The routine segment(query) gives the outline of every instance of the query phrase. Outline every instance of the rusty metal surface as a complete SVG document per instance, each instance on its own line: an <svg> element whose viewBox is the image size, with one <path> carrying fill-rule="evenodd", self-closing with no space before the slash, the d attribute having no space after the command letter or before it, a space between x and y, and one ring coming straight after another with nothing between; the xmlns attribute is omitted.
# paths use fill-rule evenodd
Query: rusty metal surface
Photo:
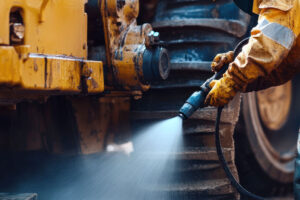
<svg viewBox="0 0 300 200"><path fill-rule="evenodd" d="M6 141L9 145L3 150L20 151L44 151L53 154L73 155L84 154L91 154L101 152L105 149L108 144L128 141L130 137L129 113L130 107L129 97L125 95L122 97L105 97L101 98L93 97L51 97L46 103L40 104L36 102L32 103L23 103L17 104L17 109L13 111L8 130L4 129L0 131L8 131L8 137Z"/></svg>
<svg viewBox="0 0 300 200"><path fill-rule="evenodd" d="M4 46L0 47L0 64L6 68L1 68L0 73L0 86L3 86L0 90L0 101L5 102L5 101L10 102L20 101L24 99L30 99L32 95L36 97L41 96L73 93L74 94L78 94L83 92L88 93L100 93L104 91L104 76L102 62L90 61L73 57L63 56L56 56L40 54L33 54L29 52L29 46L26 45L14 47L10 46Z"/></svg>
<svg viewBox="0 0 300 200"><path fill-rule="evenodd" d="M148 34L153 30L150 24L144 24L139 26L135 23L139 12L139 0L127 1L118 0L116 1L102 0L101 10L105 36L107 64L108 70L108 85L114 86L121 89L130 90L140 90L144 91L149 89L149 85L143 81L143 72L142 68L143 60L143 54L146 48L145 43L148 38Z"/></svg>
<svg viewBox="0 0 300 200"><path fill-rule="evenodd" d="M71 99L76 124L78 132L78 136L80 149L80 152L84 154L94 153L102 151L104 148L105 142L105 138L107 134L110 111L108 105L101 106L98 99L96 97L95 99L87 97L83 97L79 98L75 98Z"/></svg>
<svg viewBox="0 0 300 200"><path fill-rule="evenodd" d="M102 152L106 147L108 145L117 141L122 142L127 141L130 137L129 114L130 106L130 102L128 97L104 97L99 99L95 98L84 97L80 98L71 98L72 106L76 123L78 134L80 150L80 153L85 154L89 154L98 152Z"/></svg>

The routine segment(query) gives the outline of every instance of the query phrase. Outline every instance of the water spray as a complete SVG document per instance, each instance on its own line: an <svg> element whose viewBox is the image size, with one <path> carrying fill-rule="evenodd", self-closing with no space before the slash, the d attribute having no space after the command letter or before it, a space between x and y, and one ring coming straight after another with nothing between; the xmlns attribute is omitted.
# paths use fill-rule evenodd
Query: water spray
<svg viewBox="0 0 300 200"><path fill-rule="evenodd" d="M228 69L228 65L225 65L220 71L216 73L202 84L199 91L194 92L186 101L179 111L179 115L183 120L187 120L197 109L202 108L206 106L204 102L207 96L211 89L209 84L214 80L219 80ZM252 199L261 200L266 199L256 195L250 192L243 187L238 182L232 174L230 170L223 154L220 141L219 130L221 115L223 107L219 107L218 110L217 117L215 125L215 141L218 157L226 174L232 185L236 188L239 193L248 197ZM249 38L246 38L239 43L236 47L234 51L234 59L241 51L243 46L248 43Z"/></svg>

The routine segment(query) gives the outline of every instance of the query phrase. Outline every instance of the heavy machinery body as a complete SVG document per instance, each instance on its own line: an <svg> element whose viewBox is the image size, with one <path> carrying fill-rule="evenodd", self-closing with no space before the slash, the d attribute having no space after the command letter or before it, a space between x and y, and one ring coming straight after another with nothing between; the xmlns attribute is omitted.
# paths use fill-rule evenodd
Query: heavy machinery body
<svg viewBox="0 0 300 200"><path fill-rule="evenodd" d="M231 0L217 1L203 0L35 0L0 0L0 7L0 137L0 150L6 152L46 151L51 154L77 155L103 152L108 144L125 142L131 139L132 130L154 121L176 116L179 108L187 97L201 85L211 75L210 62L217 53L233 50L234 46L248 34L252 25L249 17L237 8ZM298 95L292 95L296 87L295 82L283 86L283 90L279 88L242 96L242 114L239 120L240 98L236 97L224 110L220 130L223 150L231 169L236 177L241 173L241 182L247 183L248 178L253 189L261 193L272 190L272 195L281 195L289 192L293 169L293 150L295 138L293 121L300 112L290 105L298 106L295 102L300 102ZM213 140L214 124L217 109L209 107L196 112L184 125L184 147L181 152L173 152L182 168L174 176L174 184L163 191L173 194L174 199L238 199L239 195L230 184L218 161ZM285 114L274 121L272 117L279 107ZM253 186L251 182L262 182L265 187ZM259 170L249 174L249 165ZM233 137L236 124L240 134ZM290 137L283 137L288 133Z"/></svg>
<svg viewBox="0 0 300 200"><path fill-rule="evenodd" d="M62 1L48 0L20 0L14 1L6 0L0 2L0 19L3 27L0 31L1 59L2 70L0 84L5 86L5 93L1 95L5 103L13 102L19 99L29 99L35 96L63 94L78 94L83 93L98 94L104 92L104 75L103 64L101 60L96 61L88 60L87 15L85 11L86 0L66 0ZM143 80L143 56L146 48L151 49L151 36L147 36L152 30L150 23L137 27L136 20L139 10L139 1L102 1L102 8L107 57L107 85L109 90L145 91L150 88L149 80ZM168 57L165 50L162 56ZM95 9L100 10L100 3ZM22 95L25 91L29 96Z"/></svg>
<svg viewBox="0 0 300 200"><path fill-rule="evenodd" d="M140 98L143 92L150 88L150 83L154 80L166 79L169 72L169 60L167 51L162 47L156 44L159 40L158 33L154 32L150 24L137 25L136 21L139 11L139 1L115 1L105 0L101 1L73 0L6 0L0 2L0 20L1 24L0 37L0 106L19 110L19 103L31 101L44 102L46 113L40 109L44 116L52 114L47 113L58 109L62 112L67 107L61 108L49 109L49 98L55 102L59 101L52 96L61 96L71 104L76 123L79 136L79 141L71 136L74 140L72 150L86 154L102 151L104 147L104 140L109 124L119 121L120 112L129 114L131 97ZM65 144L58 141L73 128L66 128L68 132L58 133L62 130L52 130L57 125L51 125L46 131L50 134L46 142L39 136L36 143L32 143L29 135L25 134L23 141L29 141L20 149L35 150L40 148L49 150L54 153L63 153ZM93 40L101 40L103 34L105 38L101 44L103 48L95 54L89 53L96 49L98 44L93 44ZM95 23L97 28L93 32L95 36L88 39L90 29ZM43 117L39 120L39 124L49 123L49 119L42 123ZM10 144L9 140L3 140L3 144ZM90 113L94 111L94 116L91 120ZM101 27L97 26L98 21ZM49 143L49 139L54 141Z"/></svg>

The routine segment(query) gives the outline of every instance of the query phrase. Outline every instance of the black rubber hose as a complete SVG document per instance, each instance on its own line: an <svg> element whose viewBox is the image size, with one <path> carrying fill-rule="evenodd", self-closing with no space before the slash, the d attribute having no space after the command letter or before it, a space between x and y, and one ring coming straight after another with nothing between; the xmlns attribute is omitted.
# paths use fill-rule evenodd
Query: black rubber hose
<svg viewBox="0 0 300 200"><path fill-rule="evenodd" d="M217 116L215 124L215 141L218 157L227 176L231 183L236 189L240 194L249 197L250 199L259 200L264 200L265 198L258 196L252 193L247 190L241 185L238 182L233 175L230 170L223 154L220 141L219 130L220 121L223 108L224 107L219 107L218 109Z"/></svg>

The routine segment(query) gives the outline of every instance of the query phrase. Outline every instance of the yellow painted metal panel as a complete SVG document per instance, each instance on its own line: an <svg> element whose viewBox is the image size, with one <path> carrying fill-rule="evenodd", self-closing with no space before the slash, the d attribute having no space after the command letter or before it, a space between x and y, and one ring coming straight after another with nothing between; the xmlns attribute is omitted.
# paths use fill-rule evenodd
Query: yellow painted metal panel
<svg viewBox="0 0 300 200"><path fill-rule="evenodd" d="M103 63L101 62L92 61L88 61L88 68L91 69L91 73L92 72L89 78L87 78L87 82L88 90L89 93L99 93L99 91L104 91L104 83Z"/></svg>
<svg viewBox="0 0 300 200"><path fill-rule="evenodd" d="M52 59L47 59L47 71L45 79L45 87L50 89L65 90L71 89L71 90L75 91L79 91L80 81L80 73L81 75L80 62L78 61L65 60L50 58Z"/></svg>
<svg viewBox="0 0 300 200"><path fill-rule="evenodd" d="M43 90L44 88L44 84L45 64L45 60L42 58L28 58L28 59L24 61L19 65L20 71L20 87L21 87L27 90Z"/></svg>
<svg viewBox="0 0 300 200"><path fill-rule="evenodd" d="M20 72L18 66L20 66L21 62L17 53L13 47L6 46L2 46L0 49L0 71L1 69L0 78L1 82L5 83L10 86L12 86L15 84L20 82Z"/></svg>
<svg viewBox="0 0 300 200"><path fill-rule="evenodd" d="M84 10L84 6L87 0L10 0L0 0L0 22L1 26L0 33L0 44L4 44L9 45L9 18L11 9L17 7L22 9L22 15L25 26L25 38L24 43L30 45L30 53L36 53L58 55L58 54L78 57L87 59L87 16Z"/></svg>
<svg viewBox="0 0 300 200"><path fill-rule="evenodd" d="M58 92L58 91L70 93L78 93L82 92L82 81L86 81L87 88L87 92L96 93L104 92L104 83L103 64L99 61L90 61L69 57L55 56L51 56L36 54L27 54L19 50L23 48L19 48L18 52L16 48L8 46L9 47L2 46L0 49L0 86L14 87L20 90L32 90L48 92ZM82 70L84 66L90 71L89 76L82 80Z"/></svg>

